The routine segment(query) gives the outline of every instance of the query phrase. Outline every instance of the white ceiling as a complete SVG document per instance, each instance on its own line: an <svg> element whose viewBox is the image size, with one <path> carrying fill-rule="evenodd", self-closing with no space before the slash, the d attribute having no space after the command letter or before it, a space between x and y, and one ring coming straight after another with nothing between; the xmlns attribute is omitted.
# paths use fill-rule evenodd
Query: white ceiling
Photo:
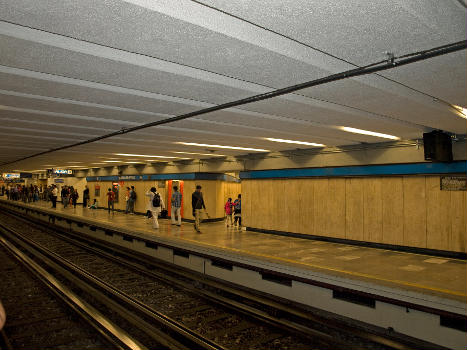
<svg viewBox="0 0 467 350"><path fill-rule="evenodd" d="M164 0L93 1L89 0L0 0L0 163L107 134L121 129L155 121L304 82L385 59L387 51L399 56L466 39L466 8L457 0L351 0L337 3L329 0L208 1ZM388 141L382 138L344 132L337 127L348 126L397 136L403 139L421 138L423 132L439 129L458 134L466 134L466 120L459 117L449 104L466 106L466 51L461 51L374 74L313 87L282 96L114 137L4 166L2 170L33 170L76 163L85 166L94 166L116 153L127 153L184 157L173 152L209 153L207 148L182 145L176 142L189 142L258 148L280 151L303 146L271 142L263 138L269 137L311 142L334 146ZM219 149L215 153L236 156L250 151ZM119 157L126 160L143 158Z"/></svg>

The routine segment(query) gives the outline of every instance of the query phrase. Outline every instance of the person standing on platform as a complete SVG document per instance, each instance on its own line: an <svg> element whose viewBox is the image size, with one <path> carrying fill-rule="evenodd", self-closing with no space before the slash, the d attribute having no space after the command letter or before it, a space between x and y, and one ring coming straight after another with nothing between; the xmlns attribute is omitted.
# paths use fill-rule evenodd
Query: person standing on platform
<svg viewBox="0 0 467 350"><path fill-rule="evenodd" d="M108 206L108 213L110 213L110 209L112 206L112 214L114 210L114 206L115 194L112 190L111 188L108 188L107 196Z"/></svg>
<svg viewBox="0 0 467 350"><path fill-rule="evenodd" d="M233 222L232 218L233 210L232 198L228 198L227 202L226 202L224 207L226 218L226 220L225 223L228 228L230 222L230 226L233 226Z"/></svg>
<svg viewBox="0 0 467 350"><path fill-rule="evenodd" d="M181 226L181 213L182 195L178 190L178 186L174 186L173 189L174 191L171 198L171 204L172 210L171 217L171 221L173 225ZM177 221L176 222L175 217L177 217Z"/></svg>
<svg viewBox="0 0 467 350"><path fill-rule="evenodd" d="M87 208L88 202L90 198L89 189L87 185L86 185L84 190L83 193L83 208Z"/></svg>
<svg viewBox="0 0 467 350"><path fill-rule="evenodd" d="M198 185L197 184L195 192L193 192L192 197L192 201L193 215L195 219L194 227L197 232L200 232L200 227L201 215L202 209L206 210L206 209L203 197L201 190L202 186Z"/></svg>
<svg viewBox="0 0 467 350"><path fill-rule="evenodd" d="M66 208L68 204L69 201L68 196L68 190L67 186L63 186L61 190L61 198L63 207Z"/></svg>
<svg viewBox="0 0 467 350"><path fill-rule="evenodd" d="M134 208L137 196L134 185L133 187L132 185L131 188L129 196L129 211L131 215L134 215Z"/></svg>
<svg viewBox="0 0 467 350"><path fill-rule="evenodd" d="M241 194L239 194L237 199L235 200L233 204L234 206L234 226L236 226L238 221L238 227L241 228Z"/></svg>
<svg viewBox="0 0 467 350"><path fill-rule="evenodd" d="M72 194L71 193L71 197L72 203L74 208L76 209L76 207L77 201L79 197L78 191L76 188Z"/></svg>
<svg viewBox="0 0 467 350"><path fill-rule="evenodd" d="M130 205L129 201L130 197L130 187L126 187L126 191L125 196L126 205L125 214L128 214L129 210L129 205Z"/></svg>
<svg viewBox="0 0 467 350"><path fill-rule="evenodd" d="M52 207L52 208L56 208L57 197L58 195L58 190L56 185L52 185L51 195Z"/></svg>
<svg viewBox="0 0 467 350"><path fill-rule="evenodd" d="M162 198L155 187L153 187L145 194L148 198L149 196L148 209L151 213L153 220L153 226L154 230L159 228L158 217L163 208L165 208Z"/></svg>

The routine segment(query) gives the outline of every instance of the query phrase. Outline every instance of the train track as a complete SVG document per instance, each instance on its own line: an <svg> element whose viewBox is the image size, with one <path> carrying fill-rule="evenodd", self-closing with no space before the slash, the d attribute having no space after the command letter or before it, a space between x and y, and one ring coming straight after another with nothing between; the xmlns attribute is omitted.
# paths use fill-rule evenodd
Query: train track
<svg viewBox="0 0 467 350"><path fill-rule="evenodd" d="M119 313L135 315L139 320L134 327L141 326L147 336L147 324L159 324L159 332L167 336L164 345L170 347L174 345L188 348L235 349L345 349L351 348L382 349L409 349L418 348L413 344L409 344L341 324L334 324L328 320L322 320L299 310L294 310L274 301L263 300L259 297L224 286L214 281L208 281L199 276L152 262L122 259L121 253L107 252L89 246L89 242L80 242L61 235L57 230L52 234L49 229L37 224L22 222L19 226L17 218L2 214L2 231L24 247L28 246L71 271L75 278L90 284L95 289L124 308ZM16 229L8 228L14 224ZM151 330L157 334L157 330Z"/></svg>
<svg viewBox="0 0 467 350"><path fill-rule="evenodd" d="M67 349L129 349L129 344L133 345L129 337L117 326L113 325L95 310L56 280L46 271L33 262L21 252L6 242L0 237L3 243L0 247L0 274L1 278L0 289L0 296L7 313L7 322L0 335L0 349L50 349L54 348Z"/></svg>

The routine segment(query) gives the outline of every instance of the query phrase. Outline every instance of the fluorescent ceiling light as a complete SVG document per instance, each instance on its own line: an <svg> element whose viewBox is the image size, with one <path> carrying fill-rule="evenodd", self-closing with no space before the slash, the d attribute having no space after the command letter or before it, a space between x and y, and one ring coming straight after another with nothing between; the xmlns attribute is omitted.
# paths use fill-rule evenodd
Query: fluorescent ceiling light
<svg viewBox="0 0 467 350"><path fill-rule="evenodd" d="M298 141L282 139L274 138L265 138L265 139L270 141L283 143L296 144L313 146L318 147L325 147L325 145L323 144L306 142L302 141Z"/></svg>
<svg viewBox="0 0 467 350"><path fill-rule="evenodd" d="M95 163L90 163L93 164L106 164L103 162L97 162Z"/></svg>
<svg viewBox="0 0 467 350"><path fill-rule="evenodd" d="M139 161L127 161L123 163L134 164L140 164L143 162Z"/></svg>
<svg viewBox="0 0 467 350"><path fill-rule="evenodd" d="M214 156L226 157L227 155L218 154L210 153L204 153L188 152L172 151L172 153L183 154L197 155Z"/></svg>
<svg viewBox="0 0 467 350"><path fill-rule="evenodd" d="M247 151L266 152L270 152L269 150L263 149L248 148L244 147L228 146L221 145L203 144L194 143L182 142L178 142L176 143L190 146L209 147L226 149L243 150Z"/></svg>
<svg viewBox="0 0 467 350"><path fill-rule="evenodd" d="M44 166L56 167L56 165L42 165L42 166L46 167Z"/></svg>
<svg viewBox="0 0 467 350"><path fill-rule="evenodd" d="M106 163L120 163L123 161L113 160L109 160L105 161L102 162Z"/></svg>
<svg viewBox="0 0 467 350"><path fill-rule="evenodd" d="M84 166L82 165L71 165L66 167L70 168L81 168Z"/></svg>
<svg viewBox="0 0 467 350"><path fill-rule="evenodd" d="M66 163L74 163L79 164L77 163L82 163L84 162L70 161Z"/></svg>
<svg viewBox="0 0 467 350"><path fill-rule="evenodd" d="M401 139L399 137L391 135L380 133L370 131L359 129L348 127L341 127L340 129L344 131L354 133L368 135L378 137L392 139L397 140Z"/></svg>
<svg viewBox="0 0 467 350"><path fill-rule="evenodd" d="M454 106L460 113L460 115L459 116L463 118L467 119L467 108L462 107L460 106L454 105Z"/></svg>
<svg viewBox="0 0 467 350"><path fill-rule="evenodd" d="M156 158L177 158L179 157L172 156L168 156L150 155L132 154L114 154L117 155L121 156L138 157Z"/></svg>

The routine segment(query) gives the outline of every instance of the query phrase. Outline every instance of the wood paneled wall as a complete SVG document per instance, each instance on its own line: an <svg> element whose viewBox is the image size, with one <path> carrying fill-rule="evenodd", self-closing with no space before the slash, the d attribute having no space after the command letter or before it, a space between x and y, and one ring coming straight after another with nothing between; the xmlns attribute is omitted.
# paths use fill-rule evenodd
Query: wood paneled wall
<svg viewBox="0 0 467 350"><path fill-rule="evenodd" d="M390 244L462 252L466 252L467 220L467 191L440 191L440 176L395 176L389 177L336 178L243 180L242 185L243 208L242 213L244 225L256 228L349 239Z"/></svg>

